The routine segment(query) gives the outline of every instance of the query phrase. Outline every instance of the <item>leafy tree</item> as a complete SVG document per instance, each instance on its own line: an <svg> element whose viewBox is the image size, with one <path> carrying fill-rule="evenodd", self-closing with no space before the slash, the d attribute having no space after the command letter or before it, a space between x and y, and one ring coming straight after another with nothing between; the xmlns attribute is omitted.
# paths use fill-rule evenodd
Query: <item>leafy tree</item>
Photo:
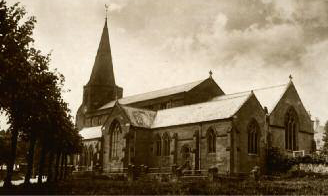
<svg viewBox="0 0 328 196"><path fill-rule="evenodd" d="M10 144L10 151L7 162L8 167L5 182L5 186L11 185L11 178L13 171L13 166L16 160L17 154L22 151L17 149L17 143L24 141L29 142L27 157L26 156L28 165L24 183L29 183L32 171L36 142L39 141L41 148L39 160L39 183L43 174L47 154L49 154L49 167L50 175L53 161L55 154L60 157L65 157L69 154L76 153L79 149L81 140L77 132L74 127L67 105L63 100L61 94L63 90L64 76L54 71L49 70L50 55L42 55L40 51L30 46L33 42L32 33L36 21L33 16L22 22L26 12L24 8L20 7L18 3L8 7L4 0L0 0L0 90L2 93L0 96L0 110L5 111L9 118ZM63 159L63 163L68 160Z"/></svg>
<svg viewBox="0 0 328 196"><path fill-rule="evenodd" d="M321 153L327 156L328 154L328 120L325 124L324 128L324 132L323 141L324 142Z"/></svg>
<svg viewBox="0 0 328 196"><path fill-rule="evenodd" d="M6 133L4 130L1 130L0 133L0 165L4 165L3 164L7 165L9 161L10 154L9 147L10 143L8 142L10 138L10 136L7 131Z"/></svg>
<svg viewBox="0 0 328 196"><path fill-rule="evenodd" d="M5 1L1 0L0 3L0 77L0 89L1 93L0 100L0 109L4 110L8 114L10 127L9 129L11 133L11 150L7 170L7 174L4 185L7 186L11 185L11 178L16 157L17 142L19 133L24 125L24 121L28 116L22 112L28 104L26 98L30 92L25 89L29 84L29 78L32 67L29 62L30 58L30 44L34 41L31 37L35 22L35 17L26 18L28 19L22 23L21 19L26 15L24 8L19 7L17 3L12 6L8 7Z"/></svg>

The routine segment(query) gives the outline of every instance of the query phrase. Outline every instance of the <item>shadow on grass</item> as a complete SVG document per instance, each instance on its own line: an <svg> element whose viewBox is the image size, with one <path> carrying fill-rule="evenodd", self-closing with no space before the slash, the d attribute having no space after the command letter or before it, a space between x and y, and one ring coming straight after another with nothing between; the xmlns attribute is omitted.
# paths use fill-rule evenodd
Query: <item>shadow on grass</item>
<svg viewBox="0 0 328 196"><path fill-rule="evenodd" d="M220 180L216 182L210 182L206 180L201 180L189 182L161 182L145 180L142 180L131 182L106 179L84 178L79 179L73 179L55 184L32 184L27 187L22 185L13 187L9 189L0 188L0 194L31 195L104 195L223 195L252 195L256 194L267 195L283 195L296 194L301 195L312 194L328 194L328 189L326 186L328 179L301 178L287 179L263 180L259 182L248 180Z"/></svg>

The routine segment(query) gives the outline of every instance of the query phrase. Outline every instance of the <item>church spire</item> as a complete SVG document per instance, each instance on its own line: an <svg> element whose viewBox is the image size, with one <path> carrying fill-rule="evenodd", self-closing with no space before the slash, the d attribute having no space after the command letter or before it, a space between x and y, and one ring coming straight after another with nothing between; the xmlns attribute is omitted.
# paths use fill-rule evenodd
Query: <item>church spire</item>
<svg viewBox="0 0 328 196"><path fill-rule="evenodd" d="M114 76L112 58L111 53L111 49L110 45L109 38L107 23L107 8L106 11L106 16L101 38L98 49L93 68L88 85L108 85L115 86L115 80Z"/></svg>

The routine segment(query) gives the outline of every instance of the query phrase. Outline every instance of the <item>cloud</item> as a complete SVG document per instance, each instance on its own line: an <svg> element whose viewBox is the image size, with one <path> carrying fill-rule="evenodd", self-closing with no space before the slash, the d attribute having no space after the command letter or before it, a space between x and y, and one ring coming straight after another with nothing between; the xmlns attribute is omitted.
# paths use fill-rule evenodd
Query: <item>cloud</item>
<svg viewBox="0 0 328 196"><path fill-rule="evenodd" d="M138 1L125 1L123 7L118 11L113 13L115 19L126 32L137 39L144 45L148 45L154 50L154 45L159 46L155 49L162 54L167 53L168 58L177 58L180 62L197 56L213 64L222 66L234 64L236 58L243 56L252 56L257 55L263 59L263 66L302 66L300 59L306 52L307 45L315 43L325 39L327 35L325 31L327 23L327 1L320 0L308 1L304 0L300 1L246 1L239 0L227 1L209 1L205 3L194 0L188 1L161 1L142 0Z"/></svg>
<svg viewBox="0 0 328 196"><path fill-rule="evenodd" d="M124 95L139 93L201 79L208 76L208 70L212 69L217 83L228 93L284 83L288 80L288 75L293 74L299 93L315 115L328 119L328 113L323 108L328 107L326 101L328 92L321 87L327 84L325 67L327 63L327 40L328 36L327 1L323 0L218 0L110 0L85 1L75 0L67 1L61 0L47 1L37 0L33 1L23 0L29 13L37 16L38 21L35 31L36 44L44 53L53 49L52 62L51 66L56 68L66 76L66 87L73 90L69 93L65 94L65 98L70 104L74 115L82 99L82 90L90 75L104 22L104 3L110 4L109 19L109 27L115 73L117 84L124 87ZM325 107L317 102L312 100L319 100Z"/></svg>

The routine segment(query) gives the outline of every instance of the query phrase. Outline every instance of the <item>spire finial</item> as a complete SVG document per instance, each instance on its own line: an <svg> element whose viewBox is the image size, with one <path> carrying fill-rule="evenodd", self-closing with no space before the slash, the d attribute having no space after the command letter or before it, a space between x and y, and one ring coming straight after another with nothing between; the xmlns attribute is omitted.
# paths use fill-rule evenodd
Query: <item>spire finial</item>
<svg viewBox="0 0 328 196"><path fill-rule="evenodd" d="M109 7L106 3L105 5L105 14L106 12L105 18L107 22L107 18L108 8Z"/></svg>
<svg viewBox="0 0 328 196"><path fill-rule="evenodd" d="M289 76L290 81L292 81L293 78L291 74Z"/></svg>
<svg viewBox="0 0 328 196"><path fill-rule="evenodd" d="M209 77L212 78L213 73L210 69L209 73Z"/></svg>

